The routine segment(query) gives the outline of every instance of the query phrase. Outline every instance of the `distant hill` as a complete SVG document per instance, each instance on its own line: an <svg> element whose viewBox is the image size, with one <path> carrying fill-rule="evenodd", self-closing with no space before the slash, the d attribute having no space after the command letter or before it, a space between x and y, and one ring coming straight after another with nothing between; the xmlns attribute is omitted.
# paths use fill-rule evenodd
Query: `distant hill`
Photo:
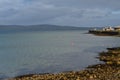
<svg viewBox="0 0 120 80"><path fill-rule="evenodd" d="M28 26L20 25L0 25L0 32L5 32L9 31L7 32L12 31L10 32L14 31L16 32L19 31L47 31L60 30L87 30L91 28L85 27L80 27L70 26L66 26L52 25L44 24L42 25L26 25Z"/></svg>

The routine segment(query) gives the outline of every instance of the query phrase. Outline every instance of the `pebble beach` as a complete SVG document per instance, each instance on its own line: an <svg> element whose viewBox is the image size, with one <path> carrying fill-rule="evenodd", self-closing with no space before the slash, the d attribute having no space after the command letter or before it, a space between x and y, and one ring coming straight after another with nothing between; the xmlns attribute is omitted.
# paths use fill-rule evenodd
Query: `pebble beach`
<svg viewBox="0 0 120 80"><path fill-rule="evenodd" d="M101 61L103 61L103 64L99 64L93 65L88 66L85 70L77 71L62 72L57 74L48 74L50 73L44 74L31 74L20 76L19 76L12 78L6 80L120 80L120 47L115 47L113 48L107 48L107 50L108 51L104 52L99 53L99 54L97 58Z"/></svg>

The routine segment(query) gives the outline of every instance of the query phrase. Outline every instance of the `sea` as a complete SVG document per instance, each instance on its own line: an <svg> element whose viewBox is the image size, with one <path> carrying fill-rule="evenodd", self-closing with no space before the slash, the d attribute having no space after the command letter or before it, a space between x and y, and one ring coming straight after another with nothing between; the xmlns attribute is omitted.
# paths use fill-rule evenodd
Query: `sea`
<svg viewBox="0 0 120 80"><path fill-rule="evenodd" d="M116 47L120 46L120 39L119 37L109 36L97 36L90 34L88 34L88 29L86 28L87 29L75 30L31 30L27 30L27 31L23 29L21 31L17 30L0 30L0 78L14 77L17 76L28 74L37 74L52 73L56 73L70 71L78 71L86 68L87 66L96 64L103 63L96 58L98 56L99 52L106 51L106 48L111 47Z"/></svg>

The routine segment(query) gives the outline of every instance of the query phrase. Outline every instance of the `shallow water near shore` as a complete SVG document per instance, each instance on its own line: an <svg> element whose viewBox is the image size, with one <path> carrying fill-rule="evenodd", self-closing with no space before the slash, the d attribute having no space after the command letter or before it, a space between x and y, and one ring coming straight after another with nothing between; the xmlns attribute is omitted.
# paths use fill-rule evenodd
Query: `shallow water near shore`
<svg viewBox="0 0 120 80"><path fill-rule="evenodd" d="M36 73L55 73L59 72L68 71L74 70L74 71L83 69L89 65L90 65L98 63L100 62L95 58L98 54L98 52L100 52L104 50L109 47L115 47L120 45L119 40L120 42L120 38L116 37L105 36L95 36L91 34L84 34L87 33L87 30L70 30L64 31L60 30L62 31L34 31L22 32L10 33L8 34L4 33L0 34L0 77L12 77L20 75Z"/></svg>

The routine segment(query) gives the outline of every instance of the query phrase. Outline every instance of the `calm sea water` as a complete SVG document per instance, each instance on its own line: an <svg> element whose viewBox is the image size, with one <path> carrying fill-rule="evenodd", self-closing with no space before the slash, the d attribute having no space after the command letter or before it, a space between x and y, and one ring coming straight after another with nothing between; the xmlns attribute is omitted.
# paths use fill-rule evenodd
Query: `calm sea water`
<svg viewBox="0 0 120 80"><path fill-rule="evenodd" d="M100 62L94 57L97 57L98 53L104 50L108 47L120 46L120 42L119 44L120 38L118 37L110 37L96 36L89 34L84 34L88 31L86 30L70 30L64 31L60 30L62 31L29 31L25 32L7 33L1 33L0 36L0 77L13 77L19 75L34 73L55 73L59 72L75 70L79 70L83 69L89 65L96 64Z"/></svg>

